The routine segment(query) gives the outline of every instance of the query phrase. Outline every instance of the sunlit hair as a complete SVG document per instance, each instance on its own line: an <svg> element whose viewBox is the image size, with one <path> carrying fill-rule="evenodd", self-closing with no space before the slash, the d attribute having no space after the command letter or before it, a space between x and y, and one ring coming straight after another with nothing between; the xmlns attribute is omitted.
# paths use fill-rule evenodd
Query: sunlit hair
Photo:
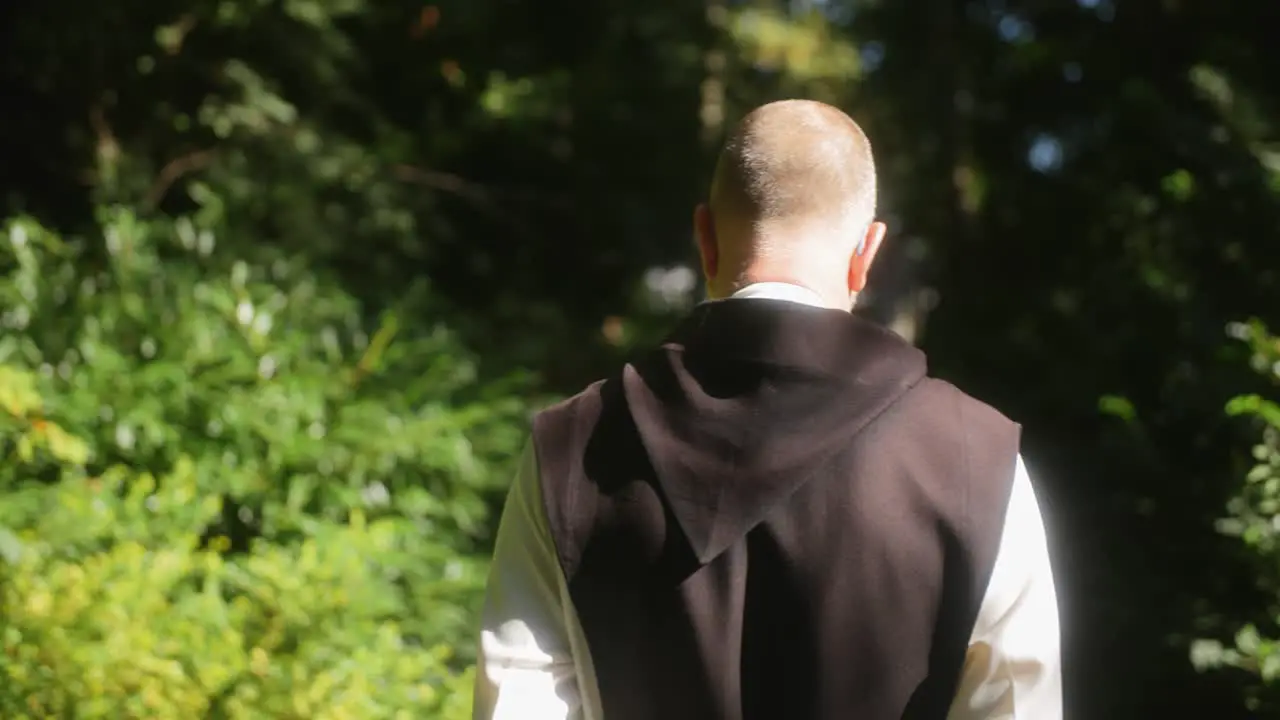
<svg viewBox="0 0 1280 720"><path fill-rule="evenodd" d="M868 226L874 216L876 201L876 173L870 143L861 129L849 116L834 107L814 101L788 100L765 105L748 114L729 137L719 159L712 188L711 207L717 217L733 216L758 227L825 225L847 231Z"/></svg>

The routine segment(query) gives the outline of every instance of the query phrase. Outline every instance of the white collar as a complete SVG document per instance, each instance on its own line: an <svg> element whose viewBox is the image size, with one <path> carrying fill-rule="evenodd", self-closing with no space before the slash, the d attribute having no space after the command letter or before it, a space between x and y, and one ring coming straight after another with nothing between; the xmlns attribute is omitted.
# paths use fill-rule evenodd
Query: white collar
<svg viewBox="0 0 1280 720"><path fill-rule="evenodd" d="M826 304L817 293L805 287L794 284L782 282L760 282L750 284L740 289L731 295L728 299L768 299L786 301L816 307L826 307Z"/></svg>

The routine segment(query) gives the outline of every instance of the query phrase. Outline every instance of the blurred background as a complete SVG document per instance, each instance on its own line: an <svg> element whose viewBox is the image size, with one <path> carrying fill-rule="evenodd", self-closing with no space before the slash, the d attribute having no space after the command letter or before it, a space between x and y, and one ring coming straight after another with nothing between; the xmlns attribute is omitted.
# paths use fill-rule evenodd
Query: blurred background
<svg viewBox="0 0 1280 720"><path fill-rule="evenodd" d="M474 623L496 521L531 411L599 376L662 333L700 296L689 226L725 129L756 104L789 96L826 100L854 114L876 145L890 236L862 310L927 349L933 369L1025 424L1025 451L1043 497L1062 602L1069 718L1279 718L1280 492L1280 347L1264 328L1280 321L1280 7L1274 1L1112 0L378 0L44 0L0 5L0 572L0 718L468 718Z"/></svg>

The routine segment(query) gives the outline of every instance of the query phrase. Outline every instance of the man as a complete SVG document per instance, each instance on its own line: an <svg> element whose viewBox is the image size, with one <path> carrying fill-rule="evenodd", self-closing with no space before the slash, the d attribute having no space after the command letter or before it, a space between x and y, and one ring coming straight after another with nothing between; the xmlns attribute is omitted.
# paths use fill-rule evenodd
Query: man
<svg viewBox="0 0 1280 720"><path fill-rule="evenodd" d="M695 211L694 222L710 301L698 306L663 345L575 397L539 414L501 522L484 609L474 717L485 720L837 720L1061 720L1058 614L1041 516L1018 449L1019 426L948 384L926 377L924 354L896 336L849 313L886 233L875 217L875 174L869 142L854 122L834 107L787 100L758 108L734 131L719 160L708 203Z"/></svg>

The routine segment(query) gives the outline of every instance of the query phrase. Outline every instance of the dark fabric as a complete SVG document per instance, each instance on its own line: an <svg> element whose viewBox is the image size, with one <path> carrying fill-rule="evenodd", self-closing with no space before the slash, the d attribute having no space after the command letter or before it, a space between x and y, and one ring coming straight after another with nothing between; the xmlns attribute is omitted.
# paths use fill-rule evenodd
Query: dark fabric
<svg viewBox="0 0 1280 720"><path fill-rule="evenodd" d="M607 379L535 417L534 434L548 521L595 666L606 720L849 720L943 719L955 690L966 647L995 559L1014 473L1019 426L940 380L927 379L924 354L895 335L847 313L765 299L704 303L660 346Z"/></svg>

